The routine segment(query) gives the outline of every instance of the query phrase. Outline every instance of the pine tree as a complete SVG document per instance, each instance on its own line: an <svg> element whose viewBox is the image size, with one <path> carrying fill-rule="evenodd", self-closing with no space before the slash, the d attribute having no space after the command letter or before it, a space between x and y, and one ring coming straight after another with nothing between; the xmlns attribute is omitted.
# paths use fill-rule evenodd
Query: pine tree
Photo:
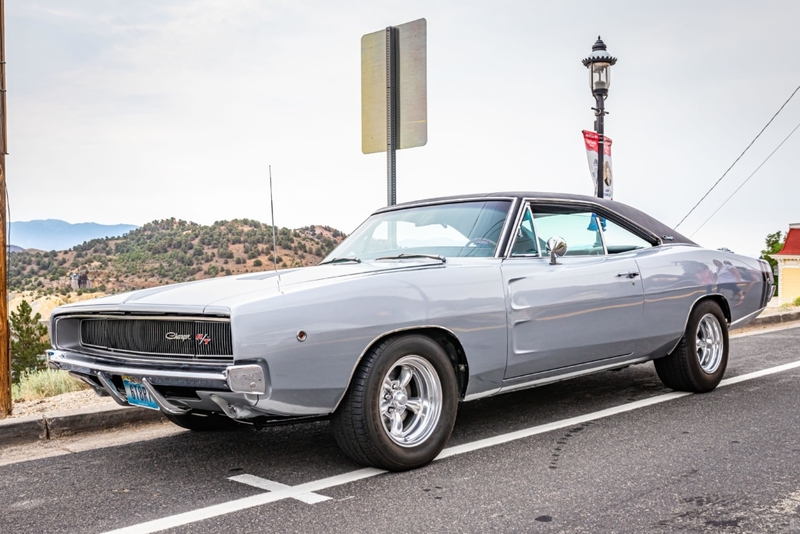
<svg viewBox="0 0 800 534"><path fill-rule="evenodd" d="M47 326L40 323L41 316L38 312L32 316L32 308L26 300L22 300L16 312L11 312L9 316L11 335L12 381L17 384L23 371L31 371L45 368L45 363L42 357L50 346Z"/></svg>

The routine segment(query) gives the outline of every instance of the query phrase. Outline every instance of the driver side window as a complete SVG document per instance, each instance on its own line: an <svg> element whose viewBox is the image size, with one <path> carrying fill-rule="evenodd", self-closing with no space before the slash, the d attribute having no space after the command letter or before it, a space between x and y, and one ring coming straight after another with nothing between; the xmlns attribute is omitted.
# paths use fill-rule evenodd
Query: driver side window
<svg viewBox="0 0 800 534"><path fill-rule="evenodd" d="M599 219L596 214L589 212L573 212L571 213L534 213L533 215L536 231L542 241L539 242L543 249L548 240L553 237L560 237L565 240L568 246L566 256L599 255L605 254L600 227L604 224Z"/></svg>

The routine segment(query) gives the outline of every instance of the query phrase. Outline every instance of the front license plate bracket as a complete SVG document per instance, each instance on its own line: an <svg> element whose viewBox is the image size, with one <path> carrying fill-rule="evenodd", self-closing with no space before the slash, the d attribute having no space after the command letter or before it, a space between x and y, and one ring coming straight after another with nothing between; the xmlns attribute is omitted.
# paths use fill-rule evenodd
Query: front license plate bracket
<svg viewBox="0 0 800 534"><path fill-rule="evenodd" d="M160 410L159 406L149 393L140 379L128 376L122 376L123 383L127 399L129 404L136 406L154 410Z"/></svg>

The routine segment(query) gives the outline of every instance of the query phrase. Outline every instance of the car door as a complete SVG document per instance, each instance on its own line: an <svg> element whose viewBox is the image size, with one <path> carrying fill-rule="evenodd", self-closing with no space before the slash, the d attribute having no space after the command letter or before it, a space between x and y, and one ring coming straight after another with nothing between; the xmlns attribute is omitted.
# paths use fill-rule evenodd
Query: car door
<svg viewBox="0 0 800 534"><path fill-rule="evenodd" d="M503 280L506 292L508 331L508 353L506 379L633 354L643 329L643 294L634 252L607 254L603 240L603 227L608 223L588 209L527 205L520 219L509 254L502 264ZM546 245L547 241L556 236L564 238L568 246L567 254L552 265Z"/></svg>

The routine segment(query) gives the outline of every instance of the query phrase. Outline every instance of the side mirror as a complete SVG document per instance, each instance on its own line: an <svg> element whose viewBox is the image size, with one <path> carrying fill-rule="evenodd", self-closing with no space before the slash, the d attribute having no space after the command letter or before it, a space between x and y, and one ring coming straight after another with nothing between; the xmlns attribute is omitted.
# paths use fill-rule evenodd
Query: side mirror
<svg viewBox="0 0 800 534"><path fill-rule="evenodd" d="M560 257L565 255L568 249L566 241L562 238L557 236L555 236L548 239L547 246L550 253L550 265L556 265L560 263L556 259L556 257Z"/></svg>

